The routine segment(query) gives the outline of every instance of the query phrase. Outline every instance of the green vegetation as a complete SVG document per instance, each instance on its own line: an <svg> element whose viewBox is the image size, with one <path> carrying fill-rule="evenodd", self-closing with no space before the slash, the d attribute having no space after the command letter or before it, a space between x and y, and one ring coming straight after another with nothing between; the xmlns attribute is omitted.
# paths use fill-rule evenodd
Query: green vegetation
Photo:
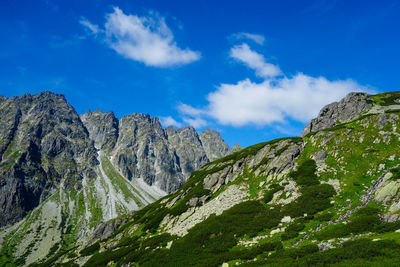
<svg viewBox="0 0 400 267"><path fill-rule="evenodd" d="M291 177L295 180L298 185L303 186L308 186L315 185L319 184L319 180L316 174L315 175L316 168L316 164L314 160L308 160L304 161L298 168L297 171L290 173L290 177Z"/></svg>
<svg viewBox="0 0 400 267"><path fill-rule="evenodd" d="M400 245L391 240L374 241L363 239L345 242L341 248L327 250L319 253L317 245L310 245L299 248L281 250L267 258L253 263L244 264L241 266L398 266L400 263Z"/></svg>
<svg viewBox="0 0 400 267"><path fill-rule="evenodd" d="M316 220L320 222L325 222L329 221L333 218L334 214L331 212L324 212L326 213L322 213L314 217L315 219Z"/></svg>
<svg viewBox="0 0 400 267"><path fill-rule="evenodd" d="M88 256L95 253L96 252L100 249L100 245L99 242L97 242L81 250L80 253L81 256Z"/></svg>
<svg viewBox="0 0 400 267"><path fill-rule="evenodd" d="M332 206L330 202L330 198L336 194L334 188L329 184L320 184L319 180L315 173L316 165L314 160L306 160L298 167L297 171L292 172L290 175L301 187L301 196L294 201L283 207L283 213L292 217L297 217L301 216L305 214L312 215L324 210Z"/></svg>
<svg viewBox="0 0 400 267"><path fill-rule="evenodd" d="M213 215L201 223L190 229L188 234L180 239L176 239L166 234L150 238L141 242L137 240L135 241L127 242L128 246L119 248L115 250L109 250L95 255L87 262L86 266L97 266L104 265L111 261L116 262L118 267L121 263L134 261L143 266L216 266L226 261L234 259L250 259L265 252L274 250L279 244L279 242L268 242L250 249L244 250L231 249L237 244L237 239L245 235L253 236L265 229L277 226L281 218L279 211L270 210L266 208L258 201L248 201L237 205L226 211L219 216ZM170 249L162 249L150 250L152 248L165 246L170 240L174 240Z"/></svg>
<svg viewBox="0 0 400 267"><path fill-rule="evenodd" d="M379 216L381 211L380 210L375 202L370 202L367 206L355 212L350 218L350 222L346 224L341 223L339 224L329 226L315 235L316 239L321 240L326 240L348 236L352 234L357 234L369 232L373 232L382 233L387 232L394 231L400 228L400 221L391 223L385 222L380 220Z"/></svg>
<svg viewBox="0 0 400 267"><path fill-rule="evenodd" d="M398 92L392 92L379 94L371 96L372 99L378 104L382 106L386 106L399 104L400 96L400 91L396 91Z"/></svg>
<svg viewBox="0 0 400 267"><path fill-rule="evenodd" d="M128 198L132 198L140 208L144 205L143 204L131 191L135 191L136 194L141 195L133 186L128 186L128 182L116 171L109 160L106 156L102 156L101 159L102 166L105 173L110 179L114 187L118 190L122 191L122 194L128 202Z"/></svg>
<svg viewBox="0 0 400 267"><path fill-rule="evenodd" d="M399 166L397 167L390 170L390 172L394 175L390 178L393 180L400 180L400 168Z"/></svg>
<svg viewBox="0 0 400 267"><path fill-rule="evenodd" d="M300 137L286 137L284 138L280 138L250 146L241 150L224 157L213 161L212 164L216 164L221 163L232 161L235 162L242 158L248 157L249 156L254 155L261 149L267 145L271 145L275 144L284 140L289 140L295 143L300 141L303 139ZM212 163L208 163L206 166L210 164Z"/></svg>
<svg viewBox="0 0 400 267"><path fill-rule="evenodd" d="M268 203L272 200L275 193L279 191L284 189L284 187L278 184L274 184L272 185L271 185L269 190L264 193L263 201L267 204Z"/></svg>

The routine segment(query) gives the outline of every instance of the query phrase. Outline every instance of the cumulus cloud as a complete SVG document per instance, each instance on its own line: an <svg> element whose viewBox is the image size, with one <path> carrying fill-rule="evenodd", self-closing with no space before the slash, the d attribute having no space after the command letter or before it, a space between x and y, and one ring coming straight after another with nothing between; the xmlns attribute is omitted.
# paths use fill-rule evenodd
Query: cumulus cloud
<svg viewBox="0 0 400 267"><path fill-rule="evenodd" d="M266 62L264 56L250 49L250 47L245 43L232 47L230 51L230 56L240 62L244 63L248 67L256 71L256 75L264 78L269 77L273 77L278 76L282 74L279 67L270 63Z"/></svg>
<svg viewBox="0 0 400 267"><path fill-rule="evenodd" d="M161 124L165 127L172 126L179 128L182 127L182 123L181 123L177 121L173 118L170 116L166 116L168 117L160 117Z"/></svg>
<svg viewBox="0 0 400 267"><path fill-rule="evenodd" d="M269 75L262 75L266 78L261 82L254 82L249 79L242 80L234 84L221 84L215 90L207 95L208 105L202 108L198 109L185 104L180 105L180 112L192 116L197 119L214 119L219 123L225 125L230 125L238 127L252 124L262 126L278 123L285 124L290 119L301 122L307 122L318 114L319 110L325 105L331 102L339 100L351 91L368 91L368 88L361 86L354 81L350 80L343 80L331 81L323 77L313 77L300 73L290 77L285 76L275 77L270 70ZM246 57L236 57L244 59L241 61L247 65L251 65L257 75L266 63L263 56L253 51L246 45L242 45L239 49L247 51L246 53L254 56L252 60L246 60ZM278 67L272 66L277 68L274 73L277 73Z"/></svg>
<svg viewBox="0 0 400 267"><path fill-rule="evenodd" d="M260 45L264 44L265 39L264 36L258 34L254 34L246 32L242 32L234 34L233 33L233 37L239 40L242 39L247 39L251 40Z"/></svg>
<svg viewBox="0 0 400 267"><path fill-rule="evenodd" d="M134 15L125 14L121 9L115 7L112 13L106 14L106 21L104 25L104 30L99 28L92 24L87 20L81 20L80 23L92 31L100 31L104 32L104 37L107 44L119 54L129 59L143 63L148 66L159 67L168 67L176 65L184 65L198 60L201 56L199 52L193 51L188 48L183 49L179 47L174 40L174 35L168 27L164 18L153 14L146 17L141 17Z"/></svg>
<svg viewBox="0 0 400 267"><path fill-rule="evenodd" d="M340 81L329 81L323 77L314 78L300 73L290 78L285 77L276 81L266 80L260 83L252 82L248 79L241 81L236 84L223 84L218 87L216 91L209 94L207 98L209 102L208 108L208 114L222 124L237 126L242 126L247 124L266 125L275 122L284 122L288 117L297 121L306 122L316 115L322 106L331 102L336 101L352 91L359 91L364 89L352 80Z"/></svg>

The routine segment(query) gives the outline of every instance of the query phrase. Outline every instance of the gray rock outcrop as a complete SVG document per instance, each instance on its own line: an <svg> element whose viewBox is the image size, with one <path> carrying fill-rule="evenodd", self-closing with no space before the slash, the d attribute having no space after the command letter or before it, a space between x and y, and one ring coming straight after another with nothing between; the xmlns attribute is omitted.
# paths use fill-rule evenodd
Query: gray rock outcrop
<svg viewBox="0 0 400 267"><path fill-rule="evenodd" d="M243 147L238 144L236 144L232 146L229 152L230 153L234 153L239 151L243 149Z"/></svg>
<svg viewBox="0 0 400 267"><path fill-rule="evenodd" d="M171 126L163 130L158 118L152 118L148 114L134 113L117 120L112 112L104 113L99 110L93 112L87 111L81 118L97 148L104 150L111 156L113 163L127 179L142 179L149 185L153 185L169 193L173 192L182 186L192 172L211 160L224 156L230 153L229 147L217 132L208 129L199 135L193 127L188 126L178 129Z"/></svg>
<svg viewBox="0 0 400 267"><path fill-rule="evenodd" d="M148 185L154 185L167 192L172 192L179 188L186 181L180 166L178 157L173 149L170 149L169 144L158 118L152 118L147 114L134 113L120 119L119 124L119 134L116 146L112 153L114 159L114 163L119 167L123 175L129 179L142 178Z"/></svg>
<svg viewBox="0 0 400 267"><path fill-rule="evenodd" d="M229 147L222 138L219 133L215 131L210 129L205 129L199 136L202 143L207 156L210 160L211 161L222 157L228 154L229 152Z"/></svg>
<svg viewBox="0 0 400 267"><path fill-rule="evenodd" d="M117 141L118 135L118 120L112 111L105 113L104 114L101 110L97 110L93 112L88 111L84 114L80 116L81 119L89 133L90 137L94 142L96 147L100 149L107 150L113 149Z"/></svg>
<svg viewBox="0 0 400 267"><path fill-rule="evenodd" d="M165 131L166 135L171 147L176 153L179 159L179 164L183 173L186 178L194 171L200 168L204 164L210 160L207 156L199 136L194 128L190 126L187 126L176 130L172 127L168 127Z"/></svg>
<svg viewBox="0 0 400 267"><path fill-rule="evenodd" d="M338 102L331 103L322 108L317 117L311 120L304 129L300 136L303 137L309 133L312 132L332 127L338 124L350 121L356 118L365 112L371 109L373 105L373 102L369 95L365 93L349 93L347 96Z"/></svg>
<svg viewBox="0 0 400 267"><path fill-rule="evenodd" d="M97 163L96 152L85 128L76 112L66 101L63 95L58 95L47 91L36 95L27 94L20 97L1 98L0 107L0 154L1 158L0 167L0 226L15 222L23 217L31 210L53 193L56 188L62 185L66 188L79 187L83 177L96 177L93 168Z"/></svg>

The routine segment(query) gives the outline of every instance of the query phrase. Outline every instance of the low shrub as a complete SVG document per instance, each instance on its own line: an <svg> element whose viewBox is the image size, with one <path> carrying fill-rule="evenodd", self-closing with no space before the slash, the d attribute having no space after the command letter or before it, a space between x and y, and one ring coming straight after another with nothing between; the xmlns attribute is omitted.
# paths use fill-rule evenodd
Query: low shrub
<svg viewBox="0 0 400 267"><path fill-rule="evenodd" d="M100 243L98 242L95 243L81 250L79 253L81 256L87 256L91 255L96 252L100 249Z"/></svg>
<svg viewBox="0 0 400 267"><path fill-rule="evenodd" d="M316 216L315 215L315 220L322 222L330 221L333 217L335 215L331 212L325 212L321 214L320 214Z"/></svg>
<svg viewBox="0 0 400 267"><path fill-rule="evenodd" d="M303 186L309 186L319 184L319 180L316 174L315 175L316 168L316 164L314 160L309 159L305 161L301 164L300 165L297 170L290 173L290 176L295 180L298 185Z"/></svg>
<svg viewBox="0 0 400 267"><path fill-rule="evenodd" d="M263 202L267 204L268 203L272 200L275 193L279 191L284 189L284 187L278 184L274 184L272 185L271 185L270 189L264 193Z"/></svg>
<svg viewBox="0 0 400 267"><path fill-rule="evenodd" d="M324 210L332 206L330 202L330 197L335 196L336 192L332 186L328 184L319 184L317 185L309 186L301 188L301 196L294 201L283 207L283 213L292 217L298 217L304 214L312 215Z"/></svg>

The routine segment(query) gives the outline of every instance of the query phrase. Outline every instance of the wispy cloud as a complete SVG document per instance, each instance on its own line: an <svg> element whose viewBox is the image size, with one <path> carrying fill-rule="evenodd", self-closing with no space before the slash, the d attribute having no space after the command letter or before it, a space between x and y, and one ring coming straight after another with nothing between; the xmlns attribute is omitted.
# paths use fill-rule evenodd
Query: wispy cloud
<svg viewBox="0 0 400 267"><path fill-rule="evenodd" d="M273 77L281 75L281 71L279 67L270 63L266 62L264 56L250 49L249 45L245 43L232 47L230 51L230 57L231 57L244 64L255 71L257 76L264 77Z"/></svg>
<svg viewBox="0 0 400 267"><path fill-rule="evenodd" d="M204 127L208 125L208 123L205 119L198 117L191 118L185 117L184 116L183 120L185 123L189 125L194 127L195 128L200 128Z"/></svg>
<svg viewBox="0 0 400 267"><path fill-rule="evenodd" d="M80 23L95 34L100 32L104 32L104 39L109 46L119 54L129 59L143 63L148 66L159 67L167 67L188 64L193 62L199 60L201 56L200 52L190 50L189 48L181 49L175 42L173 33L168 27L163 17L152 14L146 17L140 17L136 15L128 15L116 6L112 13L106 14L106 21L102 30L99 26L93 24L86 19L81 19Z"/></svg>
<svg viewBox="0 0 400 267"><path fill-rule="evenodd" d="M80 18L79 23L85 27L85 29L87 29L90 33L95 34L99 33L100 31L99 26L91 23L89 20L83 17L81 17L81 20Z"/></svg>
<svg viewBox="0 0 400 267"><path fill-rule="evenodd" d="M233 84L220 84L215 91L209 93L206 98L209 104L201 108L195 108L186 104L182 104L177 108L183 116L188 115L197 120L214 120L223 125L229 125L237 127L248 125L266 126L278 123L285 124L289 119L305 123L317 115L321 107L329 103L340 99L350 92L355 91L369 91L368 87L360 86L357 82L350 80L341 80L331 81L323 77L312 77L301 73L288 77L281 73L279 67L266 62L262 55L254 51L246 44L241 45L233 47L231 51L231 56L237 59L255 71L256 75L264 77L263 82L253 82L248 78Z"/></svg>
<svg viewBox="0 0 400 267"><path fill-rule="evenodd" d="M178 105L177 108L180 113L183 114L196 117L197 116L204 114L204 111L200 110L202 109L197 109L193 107L182 103Z"/></svg>
<svg viewBox="0 0 400 267"><path fill-rule="evenodd" d="M168 117L159 117L160 120L162 125L165 127L171 126L178 127L176 128L182 127L182 123L181 123L177 121L173 118L170 116L166 116Z"/></svg>
<svg viewBox="0 0 400 267"><path fill-rule="evenodd" d="M246 32L239 32L241 33L236 33L231 36L238 40L246 39L251 40L260 45L263 45L265 41L265 37L262 35L258 34L254 34Z"/></svg>

